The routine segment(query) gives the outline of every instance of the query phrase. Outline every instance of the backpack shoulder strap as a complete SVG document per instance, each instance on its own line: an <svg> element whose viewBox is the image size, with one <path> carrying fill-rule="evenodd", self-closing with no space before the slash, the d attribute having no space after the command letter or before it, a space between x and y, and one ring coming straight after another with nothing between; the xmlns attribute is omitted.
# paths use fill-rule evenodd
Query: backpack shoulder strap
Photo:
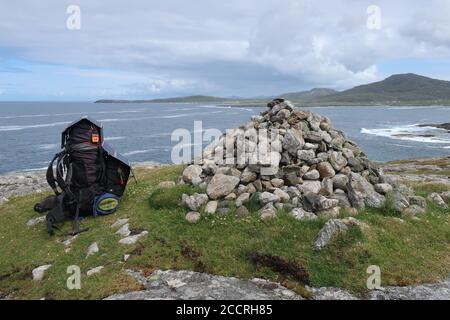
<svg viewBox="0 0 450 320"><path fill-rule="evenodd" d="M71 164L69 158L69 154L65 151L58 159L56 167L56 181L59 187L63 190L69 201L69 203L76 201L74 195L70 189L70 187L72 172ZM67 170L67 174L64 178L64 170Z"/></svg>
<svg viewBox="0 0 450 320"><path fill-rule="evenodd" d="M49 185L52 189L56 195L59 195L60 193L57 188L57 181L54 174L53 167L56 160L60 158L60 157L65 151L58 153L54 156L49 165L47 169L46 175L46 179Z"/></svg>

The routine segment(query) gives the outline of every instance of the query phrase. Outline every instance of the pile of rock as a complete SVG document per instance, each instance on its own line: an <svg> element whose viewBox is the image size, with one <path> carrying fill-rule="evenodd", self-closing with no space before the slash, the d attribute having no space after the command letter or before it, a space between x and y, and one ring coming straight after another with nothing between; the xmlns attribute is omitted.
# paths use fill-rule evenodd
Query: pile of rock
<svg viewBox="0 0 450 320"><path fill-rule="evenodd" d="M188 215L193 222L197 221L199 216L198 211L206 205L205 212L225 214L233 206L237 207L239 216L247 214L245 204L253 197L259 201L261 218L268 219L276 216L276 209L290 210L297 219L313 219L323 215L335 218L343 207L352 214L364 208L381 208L385 206L386 194L393 194L397 209L410 213L426 206L424 200L414 196L408 188L394 183L386 177L378 166L370 161L361 149L346 137L344 133L334 128L328 118L311 112L296 108L291 102L281 99L276 99L268 104L269 109L257 116L253 117L251 121L235 129L227 131L218 141L205 148L200 164L192 164L185 169L178 183L186 183L206 188L206 194L183 195L182 203L192 210Z"/></svg>

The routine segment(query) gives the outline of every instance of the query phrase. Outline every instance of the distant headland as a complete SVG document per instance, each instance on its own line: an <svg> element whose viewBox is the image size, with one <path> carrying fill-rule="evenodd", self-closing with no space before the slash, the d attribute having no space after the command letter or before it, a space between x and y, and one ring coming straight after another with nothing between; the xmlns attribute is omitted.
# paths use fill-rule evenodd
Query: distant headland
<svg viewBox="0 0 450 320"><path fill-rule="evenodd" d="M179 97L157 99L141 100L126 100L104 99L95 101L95 103L212 103L220 105L237 106L264 106L268 100L279 97L288 99L298 104L308 106L333 106L356 105L362 106L366 105L370 106L377 105L421 105L425 106L430 105L450 105L450 81L439 80L411 73L403 74L393 75L381 81L355 87L351 89L340 92L329 88L316 88L306 91L285 93L280 95L260 98L226 97L219 97L204 95L194 95Z"/></svg>

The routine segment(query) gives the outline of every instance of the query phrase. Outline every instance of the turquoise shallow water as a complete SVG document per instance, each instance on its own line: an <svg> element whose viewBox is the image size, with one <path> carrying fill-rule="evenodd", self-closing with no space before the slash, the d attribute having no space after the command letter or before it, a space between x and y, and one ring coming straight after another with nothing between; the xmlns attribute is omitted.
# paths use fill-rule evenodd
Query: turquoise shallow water
<svg viewBox="0 0 450 320"><path fill-rule="evenodd" d="M45 168L54 153L59 150L60 132L69 123L86 114L103 123L106 137L110 144L132 161L153 161L171 163L171 149L179 142L170 140L174 129L184 128L194 132L194 121L203 121L203 129L216 128L223 131L248 121L251 116L260 113L263 108L233 108L201 104L97 104L86 102L0 102L0 173L23 170ZM444 130L417 127L417 124L441 123L450 122L450 107L318 107L311 110L329 117L335 127L342 130L362 147L372 160L382 161L422 157L442 156L450 154L450 133Z"/></svg>

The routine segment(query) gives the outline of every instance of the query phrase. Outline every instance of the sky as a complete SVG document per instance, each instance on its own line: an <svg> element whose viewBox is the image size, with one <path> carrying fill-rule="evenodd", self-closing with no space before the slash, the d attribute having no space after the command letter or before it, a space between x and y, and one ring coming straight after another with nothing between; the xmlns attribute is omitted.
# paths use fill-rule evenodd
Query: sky
<svg viewBox="0 0 450 320"><path fill-rule="evenodd" d="M0 2L0 101L66 100L88 101L107 98L118 99L147 99L198 94L221 96L259 97L323 87L343 90L359 85L381 80L393 74L410 72L450 81L450 0L410 0L388 1L343 0L325 1L293 0L189 0L140 1L134 0L40 0L5 0Z"/></svg>

